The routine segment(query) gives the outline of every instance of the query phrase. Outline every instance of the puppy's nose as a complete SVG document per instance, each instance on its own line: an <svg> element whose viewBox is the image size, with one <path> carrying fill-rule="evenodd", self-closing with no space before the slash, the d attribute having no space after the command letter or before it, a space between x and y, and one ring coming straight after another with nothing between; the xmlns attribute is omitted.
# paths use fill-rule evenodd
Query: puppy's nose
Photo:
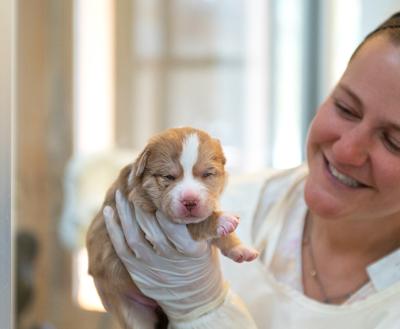
<svg viewBox="0 0 400 329"><path fill-rule="evenodd" d="M192 199L184 199L186 200L182 200L182 203L188 211L190 211L194 209L197 205L198 204L198 200Z"/></svg>

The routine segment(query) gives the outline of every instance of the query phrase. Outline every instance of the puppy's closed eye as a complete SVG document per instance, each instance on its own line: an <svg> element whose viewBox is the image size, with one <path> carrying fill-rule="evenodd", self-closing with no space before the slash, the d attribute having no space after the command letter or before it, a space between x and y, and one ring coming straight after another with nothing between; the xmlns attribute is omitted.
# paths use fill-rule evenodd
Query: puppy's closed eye
<svg viewBox="0 0 400 329"><path fill-rule="evenodd" d="M172 181L176 180L176 177L173 175L169 175L171 174L167 175L163 175L162 177L170 181Z"/></svg>
<svg viewBox="0 0 400 329"><path fill-rule="evenodd" d="M155 174L153 175L155 178L159 178L169 181L174 181L178 178L174 175L170 174Z"/></svg>
<svg viewBox="0 0 400 329"><path fill-rule="evenodd" d="M207 171L203 173L202 176L203 178L207 178L212 176L216 176L217 173L215 172L209 171Z"/></svg>

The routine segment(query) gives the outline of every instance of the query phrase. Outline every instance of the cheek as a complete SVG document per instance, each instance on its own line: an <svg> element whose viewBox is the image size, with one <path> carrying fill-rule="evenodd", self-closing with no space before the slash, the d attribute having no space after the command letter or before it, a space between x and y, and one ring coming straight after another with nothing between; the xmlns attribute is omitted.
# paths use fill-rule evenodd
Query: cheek
<svg viewBox="0 0 400 329"><path fill-rule="evenodd" d="M378 188L378 192L377 196L372 201L370 205L376 211L381 211L384 213L381 215L396 214L394 213L400 214L400 205L399 201L400 197L400 172L389 171L383 172L382 171L380 176L375 176Z"/></svg>
<svg viewBox="0 0 400 329"><path fill-rule="evenodd" d="M214 197L218 197L222 192L225 186L225 181L224 176L221 175L219 176L208 179L204 179L203 183L206 187L210 195L211 195Z"/></svg>
<svg viewBox="0 0 400 329"><path fill-rule="evenodd" d="M379 190L388 195L395 196L400 200L400 157L389 154L387 150L382 147L379 152L370 157L373 158L372 168L373 172L373 176L378 189Z"/></svg>
<svg viewBox="0 0 400 329"><path fill-rule="evenodd" d="M156 177L148 177L144 179L143 183L143 187L145 191L146 191L148 195L157 207L161 206L160 205L161 200L168 190L170 185L166 181L159 177L155 178Z"/></svg>
<svg viewBox="0 0 400 329"><path fill-rule="evenodd" d="M313 152L314 149L319 147L324 144L337 140L340 136L340 127L337 118L334 114L333 104L328 101L321 105L311 123L308 134L307 141L307 149L308 153Z"/></svg>

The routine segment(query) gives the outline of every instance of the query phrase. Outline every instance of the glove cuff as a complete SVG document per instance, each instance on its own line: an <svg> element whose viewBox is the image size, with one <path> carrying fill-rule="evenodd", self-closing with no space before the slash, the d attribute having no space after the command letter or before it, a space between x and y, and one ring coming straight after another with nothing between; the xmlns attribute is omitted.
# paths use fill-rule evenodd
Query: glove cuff
<svg viewBox="0 0 400 329"><path fill-rule="evenodd" d="M225 292L224 299L220 305L214 305L208 304L208 311L204 312L199 312L195 311L190 313L191 319L170 319L170 323L168 329L225 329L258 329L246 307L238 296L226 285L227 291ZM203 308L201 311L205 311Z"/></svg>
<svg viewBox="0 0 400 329"><path fill-rule="evenodd" d="M173 322L179 323L180 322L189 322L200 317L205 314L217 308L223 304L226 298L227 294L229 290L229 284L225 281L222 286L220 294L215 298L211 301L204 305L202 305L189 312L185 314L180 314L176 316L171 312L167 312L169 319Z"/></svg>

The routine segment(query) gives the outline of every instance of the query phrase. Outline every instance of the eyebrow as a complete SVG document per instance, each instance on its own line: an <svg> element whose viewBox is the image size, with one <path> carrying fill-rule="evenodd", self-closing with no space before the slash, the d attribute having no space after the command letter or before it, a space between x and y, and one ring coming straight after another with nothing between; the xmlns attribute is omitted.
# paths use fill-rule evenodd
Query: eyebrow
<svg viewBox="0 0 400 329"><path fill-rule="evenodd" d="M342 83L339 83L338 86L340 89L347 93L360 108L364 108L364 105L362 101L358 95L354 92L346 85Z"/></svg>

